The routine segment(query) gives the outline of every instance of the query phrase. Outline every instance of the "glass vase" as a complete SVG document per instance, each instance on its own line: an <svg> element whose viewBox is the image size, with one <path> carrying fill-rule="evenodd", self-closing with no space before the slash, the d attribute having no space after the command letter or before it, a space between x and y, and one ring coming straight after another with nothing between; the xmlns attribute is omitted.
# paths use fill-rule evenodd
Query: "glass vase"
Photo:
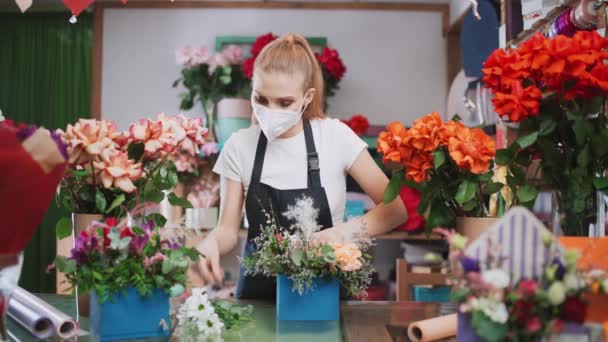
<svg viewBox="0 0 608 342"><path fill-rule="evenodd" d="M606 213L608 201L608 197L600 191L596 191L593 198L588 198L582 211L575 209L568 205L571 201L566 193L555 191L552 194L552 199L551 222L553 234L557 236L576 236L599 237L604 237L606 233Z"/></svg>

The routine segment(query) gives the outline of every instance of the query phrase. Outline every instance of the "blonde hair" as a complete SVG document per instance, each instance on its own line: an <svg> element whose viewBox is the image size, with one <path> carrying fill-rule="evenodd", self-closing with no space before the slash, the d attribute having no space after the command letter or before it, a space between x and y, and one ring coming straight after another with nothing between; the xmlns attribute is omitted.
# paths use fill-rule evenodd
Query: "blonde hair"
<svg viewBox="0 0 608 342"><path fill-rule="evenodd" d="M254 70L260 70L264 72L280 72L292 75L296 73L302 73L305 77L304 90L314 88L315 92L312 100L304 112L303 117L308 120L326 117L323 109L324 107L324 83L321 68L309 43L305 38L297 34L291 33L273 41L263 48L255 61Z"/></svg>

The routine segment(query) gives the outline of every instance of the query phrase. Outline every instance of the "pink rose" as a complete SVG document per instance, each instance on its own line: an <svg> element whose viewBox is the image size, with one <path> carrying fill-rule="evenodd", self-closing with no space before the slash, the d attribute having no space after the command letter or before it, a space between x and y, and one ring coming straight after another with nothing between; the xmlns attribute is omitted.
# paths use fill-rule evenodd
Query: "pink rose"
<svg viewBox="0 0 608 342"><path fill-rule="evenodd" d="M538 283L534 280L522 280L519 285L518 289L520 290L522 295L527 297L532 296L533 296L537 293L538 289Z"/></svg>
<svg viewBox="0 0 608 342"><path fill-rule="evenodd" d="M533 334L539 332L542 328L542 322L538 316L535 316L527 320L526 327L526 331L529 333Z"/></svg>
<svg viewBox="0 0 608 342"><path fill-rule="evenodd" d="M242 64L244 55L243 51L240 46L234 45L229 45L225 47L221 53L229 64L235 65L239 64L238 65Z"/></svg>
<svg viewBox="0 0 608 342"><path fill-rule="evenodd" d="M144 149L146 158L150 159L154 159L167 152L172 152L175 148L175 132L171 131L175 129L176 125L172 125L166 118L163 113L159 113L157 121L146 119L139 120L130 126L129 130L131 139L136 142L143 142L145 147Z"/></svg>
<svg viewBox="0 0 608 342"><path fill-rule="evenodd" d="M208 142L204 144L203 143L202 149L204 153L205 156L208 156L219 153L218 152L218 144L214 142Z"/></svg>
<svg viewBox="0 0 608 342"><path fill-rule="evenodd" d="M61 137L67 147L70 159L70 163L79 165L93 161L98 160L100 156L105 149L114 149L117 147L111 138L115 135L116 129L113 123L105 120L87 119L80 119L73 125L68 125L65 132L60 132Z"/></svg>
<svg viewBox="0 0 608 342"><path fill-rule="evenodd" d="M192 53L192 57L189 66L198 66L200 65L209 63L210 56L208 51L206 47L199 47L201 48L194 49Z"/></svg>
<svg viewBox="0 0 608 342"><path fill-rule="evenodd" d="M110 188L114 187L129 194L137 189L132 182L139 179L143 176L143 172L141 168L141 163L135 163L134 160L128 159L127 152L106 149L104 152L100 161L93 162L96 178L102 183L105 188Z"/></svg>
<svg viewBox="0 0 608 342"><path fill-rule="evenodd" d="M193 50L190 46L186 46L176 50L175 54L176 58L176 64L179 66L189 66L192 60L194 51Z"/></svg>
<svg viewBox="0 0 608 342"><path fill-rule="evenodd" d="M203 145L205 141L204 142L203 136L207 133L207 129L202 127L202 118L192 118L181 115L177 115L175 118L176 122L179 123L179 129L183 130L183 135L176 137L176 144L180 150L184 151L192 155L197 155L199 152L199 146Z"/></svg>

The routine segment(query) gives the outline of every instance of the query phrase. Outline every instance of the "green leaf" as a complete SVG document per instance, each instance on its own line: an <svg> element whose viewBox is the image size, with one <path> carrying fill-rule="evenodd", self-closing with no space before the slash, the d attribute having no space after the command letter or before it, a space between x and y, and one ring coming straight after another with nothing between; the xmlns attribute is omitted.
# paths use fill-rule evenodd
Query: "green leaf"
<svg viewBox="0 0 608 342"><path fill-rule="evenodd" d="M230 75L232 72L232 67L230 66L224 66L222 69L222 70L225 76L226 75Z"/></svg>
<svg viewBox="0 0 608 342"><path fill-rule="evenodd" d="M577 157L577 162L579 167L586 167L589 163L591 156L589 145L587 143L582 149Z"/></svg>
<svg viewBox="0 0 608 342"><path fill-rule="evenodd" d="M437 149L434 153L434 168L437 169L445 163L446 157L444 151L440 149Z"/></svg>
<svg viewBox="0 0 608 342"><path fill-rule="evenodd" d="M539 134L541 136L545 136L549 134L554 131L557 126L556 122L555 121L551 119L546 119L548 120L545 120L540 123Z"/></svg>
<svg viewBox="0 0 608 342"><path fill-rule="evenodd" d="M595 177L593 180L593 184L596 189L599 190L604 190L608 189L608 177Z"/></svg>
<svg viewBox="0 0 608 342"><path fill-rule="evenodd" d="M110 206L106 211L106 213L108 213L110 212L121 205L125 200L126 198L124 193L123 193L115 199L112 202Z"/></svg>
<svg viewBox="0 0 608 342"><path fill-rule="evenodd" d="M168 175L169 183L171 187L175 187L178 184L179 180L178 176L176 172L171 171Z"/></svg>
<svg viewBox="0 0 608 342"><path fill-rule="evenodd" d="M507 325L494 322L480 310L476 310L471 313L471 325L479 337L481 337L484 341L493 342L503 341L508 333Z"/></svg>
<svg viewBox="0 0 608 342"><path fill-rule="evenodd" d="M162 272L163 274L167 274L171 272L173 270L173 266L170 260L168 259L167 259L163 261L162 266Z"/></svg>
<svg viewBox="0 0 608 342"><path fill-rule="evenodd" d="M167 221L167 220L162 214L158 213L154 213L147 215L147 217L148 220L152 220L154 221L156 226L160 227L164 227Z"/></svg>
<svg viewBox="0 0 608 342"><path fill-rule="evenodd" d="M524 149L528 147L533 145L537 141L539 133L540 132L535 132L530 134L529 134L518 139L516 142L522 149Z"/></svg>
<svg viewBox="0 0 608 342"><path fill-rule="evenodd" d="M138 235L143 235L146 233L139 227L133 227L133 232Z"/></svg>
<svg viewBox="0 0 608 342"><path fill-rule="evenodd" d="M400 193L404 183L404 174L401 172L396 172L391 178L384 192L384 203L387 204L391 203Z"/></svg>
<svg viewBox="0 0 608 342"><path fill-rule="evenodd" d="M84 177L89 175L89 171L85 169L86 170L69 170L68 172L74 176L77 177Z"/></svg>
<svg viewBox="0 0 608 342"><path fill-rule="evenodd" d="M95 279L100 280L98 281L102 281L103 280L103 276L98 272L97 271L93 271L92 273Z"/></svg>
<svg viewBox="0 0 608 342"><path fill-rule="evenodd" d="M170 193L168 197L169 203L174 206L178 206L184 208L193 208L193 205L186 199L177 197L174 193Z"/></svg>
<svg viewBox="0 0 608 342"><path fill-rule="evenodd" d="M159 203L165 198L165 194L163 192L159 191L155 191L150 193L145 196L146 200L156 203Z"/></svg>
<svg viewBox="0 0 608 342"><path fill-rule="evenodd" d="M299 267L300 266L302 265L302 262L304 258L304 251L301 249L297 249L293 251L290 256L295 265Z"/></svg>
<svg viewBox="0 0 608 342"><path fill-rule="evenodd" d="M95 197L96 205L97 209L102 213L104 213L107 205L107 201L103 192L98 190Z"/></svg>
<svg viewBox="0 0 608 342"><path fill-rule="evenodd" d="M482 191L483 193L488 195L493 194L501 190L504 186L505 185L499 182L492 182L494 183L490 183L485 186Z"/></svg>
<svg viewBox="0 0 608 342"><path fill-rule="evenodd" d="M142 142L135 142L128 145L127 150L128 154L128 158L133 160L138 161L141 159L144 153L145 149L145 144Z"/></svg>
<svg viewBox="0 0 608 342"><path fill-rule="evenodd" d="M587 138L591 137L593 131L593 127L590 123L585 120L576 120L573 125L573 129L575 134L577 145L581 146L582 145L586 142Z"/></svg>
<svg viewBox="0 0 608 342"><path fill-rule="evenodd" d="M430 211L427 220L427 228L434 228L439 227L450 228L455 227L455 215L453 211L442 202L438 200L439 201L434 201L431 205Z"/></svg>
<svg viewBox="0 0 608 342"><path fill-rule="evenodd" d="M472 182L467 180L463 180L458 187L455 197L455 199L458 203L463 204L469 201L474 198L476 191L476 187L475 183Z"/></svg>
<svg viewBox="0 0 608 342"><path fill-rule="evenodd" d="M478 204L478 202L474 200L468 202L463 205L462 209L467 212L472 210L476 208Z"/></svg>
<svg viewBox="0 0 608 342"><path fill-rule="evenodd" d="M517 189L516 194L517 197L521 203L527 203L531 202L535 200L539 192L540 191L536 188L532 186L528 185L524 185Z"/></svg>
<svg viewBox="0 0 608 342"><path fill-rule="evenodd" d="M477 178L479 182L483 183L491 181L492 177L494 176L494 172L491 170L487 172L478 176Z"/></svg>
<svg viewBox="0 0 608 342"><path fill-rule="evenodd" d="M517 166L513 166L508 169L516 181L517 184L522 184L525 182L526 176L525 178L525 173L523 169Z"/></svg>
<svg viewBox="0 0 608 342"><path fill-rule="evenodd" d="M59 240L63 239L72 235L72 222L70 218L64 217L59 220L56 224L56 235Z"/></svg>
<svg viewBox="0 0 608 342"><path fill-rule="evenodd" d="M509 149L500 149L496 151L496 154L495 161L497 165L507 165L511 163L515 158L515 153Z"/></svg>
<svg viewBox="0 0 608 342"><path fill-rule="evenodd" d="M225 85L230 83L232 79L230 75L223 75L221 76L220 77L220 82Z"/></svg>
<svg viewBox="0 0 608 342"><path fill-rule="evenodd" d="M160 167L159 169L159 173L162 178L168 177L167 176L167 168L165 167Z"/></svg>
<svg viewBox="0 0 608 342"><path fill-rule="evenodd" d="M333 247L329 245L323 245L323 247L321 249L321 253L325 261L329 263L333 263L335 260L335 252Z"/></svg>

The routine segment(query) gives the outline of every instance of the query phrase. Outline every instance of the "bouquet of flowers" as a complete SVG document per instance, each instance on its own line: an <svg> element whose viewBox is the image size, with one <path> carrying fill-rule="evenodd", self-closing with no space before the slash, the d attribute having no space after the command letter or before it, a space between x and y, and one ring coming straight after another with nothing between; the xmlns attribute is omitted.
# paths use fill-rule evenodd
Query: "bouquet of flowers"
<svg viewBox="0 0 608 342"><path fill-rule="evenodd" d="M398 122L393 122L387 126L387 131L380 133L376 149L383 155L383 162L393 173L384 195L385 203L389 203L401 193L404 185L420 191L421 195L418 212L425 215L427 231L435 227L454 227L456 216L487 217L486 201L488 196L499 191L504 187L503 183L493 181L493 159L495 155L495 141L480 129L467 127L455 119L443 123L438 113L431 113L415 121L412 127L408 129Z"/></svg>
<svg viewBox="0 0 608 342"><path fill-rule="evenodd" d="M141 203L149 202L160 203L166 196L163 190L169 190L178 184L178 176L174 164L169 159L171 154L179 152L194 155L199 154L199 146L204 144L203 135L207 132L201 125L201 119L188 118L181 115L170 116L160 113L156 120L142 119L131 125L128 131L121 132L116 129L113 123L103 120L81 119L74 125L68 125L66 131L61 133L61 138L67 145L70 158L69 171L63 179L59 199L70 212L122 217ZM63 238L71 234L71 224L68 217L58 221L57 228L58 237ZM189 202L170 193L168 197L170 204L185 207L192 207ZM158 225L163 226L166 220L158 214L153 217Z"/></svg>
<svg viewBox="0 0 608 342"><path fill-rule="evenodd" d="M187 280L187 272L190 262L197 262L200 255L196 249L183 247L175 242L164 238L163 229L150 220L140 226L128 227L126 220L119 221L113 216L102 222L94 222L76 238L70 257L57 256L53 264L58 270L66 274L69 283L84 292L95 292L101 304L127 287L134 287L141 296L151 295L155 288L164 290L172 296L180 296L184 291Z"/></svg>
<svg viewBox="0 0 608 342"><path fill-rule="evenodd" d="M240 68L243 61L243 51L238 45L228 45L221 52L211 53L204 47L194 49L188 46L176 50L176 64L181 67L181 77L172 84L174 88L181 84L186 88L186 92L181 93L181 99L180 110L190 110L199 101L205 110L207 127L212 127L216 114L216 105L221 99L229 97L249 98L251 92L249 79L244 76Z"/></svg>
<svg viewBox="0 0 608 342"><path fill-rule="evenodd" d="M337 50L326 47L324 47L321 53L315 53L316 58L322 69L323 77L325 85L324 94L325 98L333 97L338 89L339 91L339 84L347 70ZM271 33L266 33L266 34L259 36L252 45L250 51L251 56L243 62L242 69L246 76L250 79L253 77L254 62L259 54L266 45L278 38L278 36L276 36Z"/></svg>
<svg viewBox="0 0 608 342"><path fill-rule="evenodd" d="M369 128L370 124L368 120L364 115L360 114L356 114L347 120L342 120L345 124L351 128L357 135L361 136L365 134Z"/></svg>
<svg viewBox="0 0 608 342"><path fill-rule="evenodd" d="M302 198L283 215L295 222L294 226L287 229L278 227L273 217L267 213L269 225L263 228L262 234L254 240L258 252L243 261L246 274L272 276L282 274L289 277L293 282L293 291L297 291L301 295L310 290L315 278L337 278L349 295L357 297L364 296L367 288L371 282L371 276L374 271L371 261L371 256L363 252L372 242L368 239L363 237L360 232L353 232L350 241L342 243L318 243L312 240L312 235L320 229L317 223L318 211L314 206L311 198Z"/></svg>
<svg viewBox="0 0 608 342"><path fill-rule="evenodd" d="M533 159L540 159L541 182L551 187L556 195L559 213L564 216L561 226L566 235L587 235L589 225L596 222L598 206L604 201L597 193L608 191L608 179L604 172L608 167L608 149L605 142L608 137L608 119L606 115L605 95L608 90L608 66L604 62L608 57L608 39L603 38L596 31L578 31L573 37L559 36L550 39L538 34L514 49L507 51L500 49L493 52L483 65L484 82L492 91L495 110L503 120L519 124L520 137L513 145L497 152L496 164L509 167L508 183L518 186L526 184L525 171Z"/></svg>
<svg viewBox="0 0 608 342"><path fill-rule="evenodd" d="M178 309L175 315L179 329L179 337L180 341L188 342L209 341L222 341L222 333L225 331L231 331L244 323L252 320L253 306L247 306L244 307L232 304L226 301L216 300L211 300L206 292L204 288L197 288L192 290L192 293Z"/></svg>
<svg viewBox="0 0 608 342"><path fill-rule="evenodd" d="M436 230L445 235L450 243L450 259L452 271L455 277L452 295L454 300L460 303L460 312L469 315L471 326L477 335L487 341L515 340L520 341L535 341L544 336L562 332L566 323L575 323L582 324L585 320L587 304L582 297L590 290L581 273L577 270L578 250L568 250L564 252L553 243L554 237L546 230L542 238L548 256L547 261L542 267L544 271L539 279L524 279L514 282L503 266L505 258L501 256L500 246L490 244L487 249L488 254L483 262L465 254L464 249L467 239L460 235L441 229Z"/></svg>

